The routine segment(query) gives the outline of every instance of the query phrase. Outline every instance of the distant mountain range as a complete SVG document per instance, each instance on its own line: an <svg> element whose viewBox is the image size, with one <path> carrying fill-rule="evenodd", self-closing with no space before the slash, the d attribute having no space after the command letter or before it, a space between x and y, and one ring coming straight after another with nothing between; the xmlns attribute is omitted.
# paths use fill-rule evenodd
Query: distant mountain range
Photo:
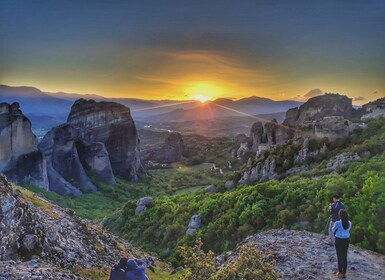
<svg viewBox="0 0 385 280"><path fill-rule="evenodd" d="M300 106L303 103L289 100L281 101L276 101L266 98L253 96L238 100L234 100L221 98L213 101L199 104L195 107L190 109L185 109L181 108L162 114L153 116L153 120L148 120L151 122L160 122L183 121L190 121L210 119L214 119L219 117L240 116L252 116L264 114L270 114L284 112L291 108Z"/></svg>
<svg viewBox="0 0 385 280"><path fill-rule="evenodd" d="M0 102L6 102L8 103L19 102L22 109L26 116L32 120L34 130L41 129L45 130L61 123L64 123L74 101L79 98L92 99L99 101L105 100L120 103L130 108L134 119L139 124L148 123L153 124L158 123L200 121L209 119L213 120L225 117L242 117L253 116L263 114L269 114L286 112L290 108L296 107L302 104L301 102L287 100L283 101L274 101L270 99L253 96L237 100L222 98L204 103L193 100L187 101L165 100L147 100L132 98L107 98L99 95L56 92L58 93L45 92L33 87L24 86L16 87L4 85L0 85Z"/></svg>

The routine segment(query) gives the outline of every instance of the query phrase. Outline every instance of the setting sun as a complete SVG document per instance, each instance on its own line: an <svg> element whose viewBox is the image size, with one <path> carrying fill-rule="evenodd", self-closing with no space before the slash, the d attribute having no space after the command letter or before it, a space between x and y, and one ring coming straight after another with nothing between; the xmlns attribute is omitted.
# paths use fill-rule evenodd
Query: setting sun
<svg viewBox="0 0 385 280"><path fill-rule="evenodd" d="M193 99L200 101L202 103L204 103L210 100L211 99L205 96L199 95L197 96L193 96Z"/></svg>
<svg viewBox="0 0 385 280"><path fill-rule="evenodd" d="M223 96L224 92L224 90L218 86L214 85L215 84L203 83L199 83L189 87L186 91L186 95L188 99L197 100L203 103L214 99Z"/></svg>

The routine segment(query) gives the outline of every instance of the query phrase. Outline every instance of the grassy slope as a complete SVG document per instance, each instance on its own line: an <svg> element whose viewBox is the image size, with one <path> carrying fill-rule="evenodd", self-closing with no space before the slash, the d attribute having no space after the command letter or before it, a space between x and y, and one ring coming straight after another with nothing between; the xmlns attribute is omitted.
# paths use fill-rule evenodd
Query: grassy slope
<svg viewBox="0 0 385 280"><path fill-rule="evenodd" d="M156 170L149 170L149 177L145 177L138 183L132 183L119 179L115 186L110 186L102 183L94 178L93 181L97 183L98 188L97 192L85 194L76 198L61 196L53 192L47 192L37 187L26 184L23 186L28 189L40 194L61 206L74 209L77 215L83 218L101 220L106 216L111 214L117 209L121 208L129 200L136 200L141 197L148 196L160 196L171 195L180 192L187 193L194 192L203 186L214 184L221 185L224 178L217 173L210 172L210 164L202 164L192 167L188 167L181 165L175 165L172 169Z"/></svg>

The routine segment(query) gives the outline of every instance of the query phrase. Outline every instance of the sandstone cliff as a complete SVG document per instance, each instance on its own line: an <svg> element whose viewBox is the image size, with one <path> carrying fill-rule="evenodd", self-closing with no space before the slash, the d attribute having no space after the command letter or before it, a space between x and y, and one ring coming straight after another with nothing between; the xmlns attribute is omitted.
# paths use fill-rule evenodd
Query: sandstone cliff
<svg viewBox="0 0 385 280"><path fill-rule="evenodd" d="M6 174L11 179L16 182L20 182L27 181L33 184L38 185L44 189L48 189L48 182L46 170L46 163L41 152L37 149L37 137L32 133L31 126L31 122L23 114L17 102L10 105L6 103L0 103L0 171Z"/></svg>
<svg viewBox="0 0 385 280"><path fill-rule="evenodd" d="M290 126L302 126L325 117L332 116L340 116L346 119L350 119L355 116L355 112L352 106L352 100L346 96L338 94L327 94L318 96L311 98L297 109L292 109L288 110L286 114L286 118L283 124Z"/></svg>
<svg viewBox="0 0 385 280"><path fill-rule="evenodd" d="M118 103L108 102L98 102L91 100L78 99L73 105L68 118L68 122L52 129L45 136L39 145L47 160L47 165L50 189L60 194L77 196L84 192L95 191L96 187L92 182L88 174L93 174L100 180L108 184L115 184L115 174L131 181L138 181L138 175L142 168L139 153L139 143L134 122L130 114L130 109Z"/></svg>
<svg viewBox="0 0 385 280"><path fill-rule="evenodd" d="M138 181L138 174L141 170L141 163L139 153L139 141L135 124L131 116L130 109L123 105L112 102L97 102L93 100L78 99L74 104L69 115L67 122L79 130L79 135L82 140L89 143L95 142L99 142L104 144L108 153L111 164L114 174L132 181Z"/></svg>

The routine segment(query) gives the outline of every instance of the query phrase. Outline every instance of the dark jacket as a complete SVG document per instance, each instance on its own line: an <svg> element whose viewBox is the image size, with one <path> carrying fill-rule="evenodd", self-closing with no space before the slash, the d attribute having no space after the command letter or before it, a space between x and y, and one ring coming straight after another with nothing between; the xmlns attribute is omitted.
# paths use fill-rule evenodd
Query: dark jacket
<svg viewBox="0 0 385 280"><path fill-rule="evenodd" d="M330 213L331 211L331 221L335 222L339 220L340 220L339 216L338 214L340 210L345 208L343 203L339 201L336 202L331 205Z"/></svg>
<svg viewBox="0 0 385 280"><path fill-rule="evenodd" d="M143 261L139 260L129 260L127 263L127 267L124 280L146 280L148 279L145 272L146 268L146 264Z"/></svg>
<svg viewBox="0 0 385 280"><path fill-rule="evenodd" d="M109 280L124 280L125 278L125 270L117 265L116 265L111 269L110 276Z"/></svg>

